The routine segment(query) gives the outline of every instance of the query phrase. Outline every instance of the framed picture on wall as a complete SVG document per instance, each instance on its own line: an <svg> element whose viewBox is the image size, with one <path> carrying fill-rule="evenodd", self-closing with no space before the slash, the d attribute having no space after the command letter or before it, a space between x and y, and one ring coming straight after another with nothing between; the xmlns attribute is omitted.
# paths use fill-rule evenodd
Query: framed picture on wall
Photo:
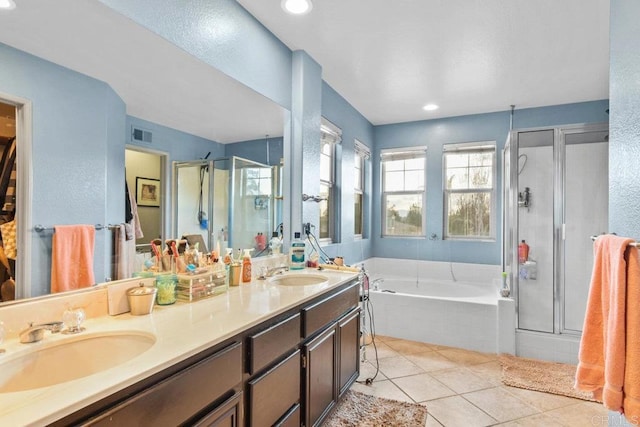
<svg viewBox="0 0 640 427"><path fill-rule="evenodd" d="M155 207L160 207L160 180L140 177L136 177L136 202L138 206Z"/></svg>

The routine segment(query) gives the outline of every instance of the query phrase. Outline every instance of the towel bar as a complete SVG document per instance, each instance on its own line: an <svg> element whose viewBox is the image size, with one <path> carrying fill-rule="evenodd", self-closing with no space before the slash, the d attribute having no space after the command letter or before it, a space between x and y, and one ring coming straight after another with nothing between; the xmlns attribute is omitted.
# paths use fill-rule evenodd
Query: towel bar
<svg viewBox="0 0 640 427"><path fill-rule="evenodd" d="M38 233L46 231L52 231L55 229L52 227L45 227L39 224L38 224L33 227L34 231L38 232ZM98 230L107 229L112 230L119 227L118 225L114 225L110 224L109 225L95 224L95 229Z"/></svg>
<svg viewBox="0 0 640 427"><path fill-rule="evenodd" d="M636 242L633 242L629 243L629 246L640 247L640 243ZM600 236L598 235L592 235L591 238L592 241L594 241ZM605 233L601 234L602 235ZM611 233L614 234L616 233Z"/></svg>

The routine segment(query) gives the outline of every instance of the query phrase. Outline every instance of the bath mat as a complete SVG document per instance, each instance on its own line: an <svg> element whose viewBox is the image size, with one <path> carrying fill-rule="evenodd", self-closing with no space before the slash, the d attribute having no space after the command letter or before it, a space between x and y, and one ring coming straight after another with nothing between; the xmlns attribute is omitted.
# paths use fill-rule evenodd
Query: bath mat
<svg viewBox="0 0 640 427"><path fill-rule="evenodd" d="M503 354L499 356L499 360L502 366L502 382L506 385L531 390L544 392L591 401L600 402L592 397L592 393L580 391L574 388L576 366L574 365L530 359Z"/></svg>
<svg viewBox="0 0 640 427"><path fill-rule="evenodd" d="M381 427L400 426L405 427L416 426L425 426L427 413L426 407L416 404L371 396L352 390L348 390L323 424L323 427Z"/></svg>

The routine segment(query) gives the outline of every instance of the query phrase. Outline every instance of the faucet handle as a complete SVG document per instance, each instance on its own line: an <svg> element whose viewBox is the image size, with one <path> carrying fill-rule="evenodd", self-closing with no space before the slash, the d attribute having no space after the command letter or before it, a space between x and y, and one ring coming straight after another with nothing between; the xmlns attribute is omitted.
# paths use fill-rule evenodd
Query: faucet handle
<svg viewBox="0 0 640 427"><path fill-rule="evenodd" d="M85 313L83 309L79 308L80 309L68 309L64 311L63 316L63 323L66 328L62 333L69 334L73 334L81 332L86 329L81 326L85 318Z"/></svg>

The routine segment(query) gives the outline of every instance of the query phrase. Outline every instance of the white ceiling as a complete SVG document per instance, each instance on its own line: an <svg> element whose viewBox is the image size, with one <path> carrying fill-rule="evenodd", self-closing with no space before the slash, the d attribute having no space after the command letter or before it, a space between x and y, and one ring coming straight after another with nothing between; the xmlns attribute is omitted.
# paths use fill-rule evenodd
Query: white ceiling
<svg viewBox="0 0 640 427"><path fill-rule="evenodd" d="M267 99L114 11L96 0L18 0L16 9L9 12L0 12L0 42L109 83L127 105L127 114L219 142L225 143L283 135L283 109Z"/></svg>
<svg viewBox="0 0 640 427"><path fill-rule="evenodd" d="M608 98L609 50L609 0L313 0L313 9L309 15L294 16L284 13L280 6L281 0L237 0L292 50L303 49L323 67L323 79L375 125L506 110L513 104L520 108L570 103ZM441 109L426 113L421 107L428 103L437 103Z"/></svg>
<svg viewBox="0 0 640 427"><path fill-rule="evenodd" d="M292 50L303 49L322 65L324 79L374 125L505 110L513 103L517 109L608 98L608 69L609 0L315 0L312 12L302 17L285 14L280 7L281 0L237 0ZM282 134L283 110L275 104L95 0L20 0L15 11L0 13L0 42L4 43L109 83L125 102L130 115L220 142L226 143ZM421 107L430 101L442 107L434 112L424 112Z"/></svg>

